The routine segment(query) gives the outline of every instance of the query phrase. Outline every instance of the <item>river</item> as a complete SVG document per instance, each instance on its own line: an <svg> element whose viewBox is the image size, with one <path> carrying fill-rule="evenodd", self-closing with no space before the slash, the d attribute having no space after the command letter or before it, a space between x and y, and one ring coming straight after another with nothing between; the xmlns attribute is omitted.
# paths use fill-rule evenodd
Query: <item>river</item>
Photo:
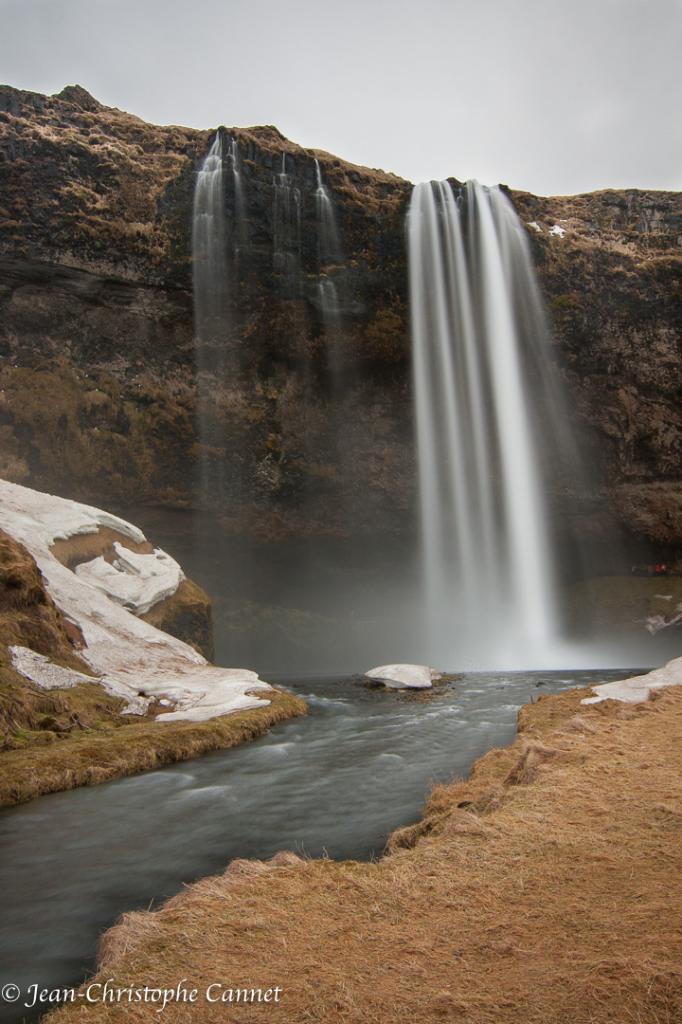
<svg viewBox="0 0 682 1024"><path fill-rule="evenodd" d="M513 741L517 709L538 696L631 674L627 671L470 674L426 694L367 688L360 680L316 677L285 683L309 702L310 715L283 723L255 742L143 775L52 795L0 813L0 881L3 903L0 943L2 978L25 990L32 984L49 987L76 985L93 969L98 937L123 911L153 907L198 877L221 871L235 857L267 858L284 848L312 857L367 859L380 856L389 832L418 818L431 785L467 773L475 760L490 749ZM2 1022L36 1019L17 1004L0 1006Z"/></svg>

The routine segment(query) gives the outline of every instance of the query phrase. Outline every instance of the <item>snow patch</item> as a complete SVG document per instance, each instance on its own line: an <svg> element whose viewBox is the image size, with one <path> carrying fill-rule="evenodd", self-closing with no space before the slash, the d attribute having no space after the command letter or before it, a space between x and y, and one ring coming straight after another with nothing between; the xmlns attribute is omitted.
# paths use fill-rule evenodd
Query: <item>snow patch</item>
<svg viewBox="0 0 682 1024"><path fill-rule="evenodd" d="M143 615L159 602L173 595L185 576L179 564L169 555L160 549L155 549L153 553L142 554L133 552L116 542L113 546L117 557L111 564L102 556L78 565L75 570L77 577L98 588L112 600L139 615Z"/></svg>
<svg viewBox="0 0 682 1024"><path fill-rule="evenodd" d="M57 665L47 657L28 648L20 646L11 646L9 649L12 666L22 675L44 689L69 688L85 683L99 682L97 678L89 676L83 673Z"/></svg>
<svg viewBox="0 0 682 1024"><path fill-rule="evenodd" d="M49 546L58 540L64 540L77 535L97 533L101 527L107 527L129 538L137 543L144 543L146 538L140 529L124 520L103 510L67 499L59 498L26 488L22 489L29 493L25 499L23 512L19 512L19 516L26 516L30 521L38 510L43 536L49 537Z"/></svg>
<svg viewBox="0 0 682 1024"><path fill-rule="evenodd" d="M595 686L591 689L596 696L582 699L581 704L592 704L611 699L627 703L638 703L647 701L653 691L669 686L682 685L682 658L676 658L662 667L642 676L633 677Z"/></svg>
<svg viewBox="0 0 682 1024"><path fill-rule="evenodd" d="M50 550L55 540L96 531L105 525L142 544L145 535L134 526L99 509L0 480L0 527L28 549L43 575L49 593L64 616L80 628L86 645L79 655L92 668L106 691L127 701L124 713L144 714L153 699L170 701L174 709L156 717L158 722L184 720L199 722L234 711L263 706L270 702L250 692L272 690L252 671L214 667L190 646L142 621L115 601L104 590L61 564ZM28 679L39 675L44 679L55 678L56 665L41 663L41 655L26 656L19 647L17 667ZM164 561L155 556L138 556L122 548L116 553L134 567L140 567L139 558L156 557L157 568ZM155 575L146 569L140 572L149 582Z"/></svg>
<svg viewBox="0 0 682 1024"><path fill-rule="evenodd" d="M550 235L554 235L562 238L566 235L566 230L557 223L550 228L549 233Z"/></svg>
<svg viewBox="0 0 682 1024"><path fill-rule="evenodd" d="M436 670L424 665L406 664L391 664L377 667L364 673L368 678L376 680L393 689L415 688L416 689L431 688L434 681L441 678L441 673Z"/></svg>
<svg viewBox="0 0 682 1024"><path fill-rule="evenodd" d="M539 224L535 221L530 221L532 222L527 222L527 225L532 228L538 233L542 233L542 229Z"/></svg>

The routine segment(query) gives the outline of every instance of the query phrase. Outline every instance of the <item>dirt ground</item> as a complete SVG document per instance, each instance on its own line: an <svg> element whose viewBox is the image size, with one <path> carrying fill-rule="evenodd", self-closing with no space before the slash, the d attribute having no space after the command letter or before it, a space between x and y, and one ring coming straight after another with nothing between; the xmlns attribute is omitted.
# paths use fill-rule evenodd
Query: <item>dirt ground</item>
<svg viewBox="0 0 682 1024"><path fill-rule="evenodd" d="M129 913L102 938L100 973L92 980L121 987L196 988L196 1002L170 1001L159 1016L154 1005L132 1002L87 1004L81 997L50 1017L50 1024L78 1021L251 1022L382 1024L449 1021L470 1024L681 1024L682 1006L682 687L660 691L649 703L580 706L581 691L541 699L521 711L519 737L511 747L490 752L477 763L469 780L436 788L420 823L393 834L389 855L374 864L299 859L290 853L267 863L235 860L223 875L200 880L155 912ZM211 999L231 990L283 989L267 1002L211 1002L205 996L209 985Z"/></svg>

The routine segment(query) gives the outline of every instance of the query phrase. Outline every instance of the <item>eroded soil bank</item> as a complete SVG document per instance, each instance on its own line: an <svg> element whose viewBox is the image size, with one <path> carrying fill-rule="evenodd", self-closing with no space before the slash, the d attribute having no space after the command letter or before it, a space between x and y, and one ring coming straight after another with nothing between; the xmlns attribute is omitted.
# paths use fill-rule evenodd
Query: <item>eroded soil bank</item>
<svg viewBox="0 0 682 1024"><path fill-rule="evenodd" d="M170 1003L163 1012L165 1022L223 1021L230 1012L241 1022L264 1017L264 1005L242 1004L236 1009L204 998L211 983L244 988L282 986L281 1002L267 1006L268 1020L294 1022L460 1021L469 1024L625 1024L669 1024L682 1018L682 900L676 880L682 867L682 690L676 687L656 692L647 703L580 705L589 690L575 690L528 705L519 713L519 737L509 748L491 751L476 763L469 780L435 788L421 822L393 834L389 855L376 864L279 857L270 862L234 861L223 875L203 879L155 911L129 914L102 939L100 981L112 979L115 985L175 987L182 979L199 991L198 1003ZM149 1004L85 1005L77 1001L49 1019L57 1024L69 1021L141 1021L151 1019Z"/></svg>

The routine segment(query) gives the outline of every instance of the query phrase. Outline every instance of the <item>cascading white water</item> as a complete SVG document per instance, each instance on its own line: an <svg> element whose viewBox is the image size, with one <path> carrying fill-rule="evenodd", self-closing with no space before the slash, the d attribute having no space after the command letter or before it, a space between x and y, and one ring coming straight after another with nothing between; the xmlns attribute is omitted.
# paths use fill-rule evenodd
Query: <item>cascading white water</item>
<svg viewBox="0 0 682 1024"><path fill-rule="evenodd" d="M341 248L339 234L334 210L330 195L323 181L319 161L315 159L316 182L315 199L317 219L318 245L318 262L320 270L320 277L318 287L321 308L328 327L336 326L338 318L339 304L337 287L332 277L327 273L326 268L341 261Z"/></svg>
<svg viewBox="0 0 682 1024"><path fill-rule="evenodd" d="M241 159L237 139L232 137L228 149L227 158L232 170L234 197L234 250L235 264L238 264L246 243L246 216L244 192L241 169Z"/></svg>
<svg viewBox="0 0 682 1024"><path fill-rule="evenodd" d="M194 189L192 244L195 332L198 342L210 342L216 339L224 329L227 299L226 224L224 206L223 159L222 137L218 132L198 172Z"/></svg>
<svg viewBox="0 0 682 1024"><path fill-rule="evenodd" d="M426 630L431 659L449 663L525 665L543 662L556 634L556 607L553 560L548 536L526 364L541 365L543 337L538 336L544 318L524 230L503 191L468 182L461 207L447 181L415 186L408 215L410 296L423 574L425 589Z"/></svg>
<svg viewBox="0 0 682 1024"><path fill-rule="evenodd" d="M273 178L274 194L273 219L273 262L275 269L283 274L289 290L294 289L300 284L301 254L301 201L300 190L294 185L292 176L287 173L287 162L286 153L282 152L281 171Z"/></svg>
<svg viewBox="0 0 682 1024"><path fill-rule="evenodd" d="M318 230L319 263L323 265L341 260L341 246L336 218L331 198L322 177L319 161L315 158L316 184L315 196Z"/></svg>
<svg viewBox="0 0 682 1024"><path fill-rule="evenodd" d="M218 132L197 173L194 192L192 241L195 345L197 376L197 430L203 453L218 448L221 440L216 434L216 419L211 413L215 374L222 378L226 336L229 328L229 290L227 247L227 224L225 206L222 134ZM221 493L223 485L223 468L220 460L211 460L206 453L198 461L200 494L205 497L215 492Z"/></svg>

